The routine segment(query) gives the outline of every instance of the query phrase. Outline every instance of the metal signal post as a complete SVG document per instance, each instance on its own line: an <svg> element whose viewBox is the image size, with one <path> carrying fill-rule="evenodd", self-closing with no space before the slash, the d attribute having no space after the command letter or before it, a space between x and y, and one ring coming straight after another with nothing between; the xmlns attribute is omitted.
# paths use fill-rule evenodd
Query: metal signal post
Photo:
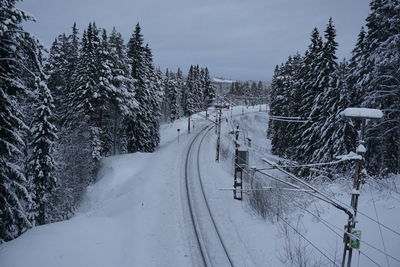
<svg viewBox="0 0 400 267"><path fill-rule="evenodd" d="M235 135L235 156L234 177L234 189L233 191L234 199L241 200L242 200L243 196L243 168L239 163L239 146L240 146L238 141L239 137L239 125L237 125L237 127L234 133Z"/></svg>
<svg viewBox="0 0 400 267"><path fill-rule="evenodd" d="M216 127L217 135L216 152L216 161L219 162L220 152L220 148L221 130L221 122L222 112L222 108L219 108L219 110L218 114Z"/></svg>

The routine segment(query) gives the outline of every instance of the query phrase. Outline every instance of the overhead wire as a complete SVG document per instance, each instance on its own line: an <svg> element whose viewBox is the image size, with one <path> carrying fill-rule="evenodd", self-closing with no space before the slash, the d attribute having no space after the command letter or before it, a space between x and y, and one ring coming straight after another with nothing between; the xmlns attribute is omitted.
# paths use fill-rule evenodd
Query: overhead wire
<svg viewBox="0 0 400 267"><path fill-rule="evenodd" d="M325 226L329 229L339 237L342 238L343 236L339 233L335 231L332 227L333 227L341 231L342 231L342 229L319 216L310 211L303 207L302 207L300 203L292 198L292 202L293 200L296 204L297 202L296 206L301 209L310 214L319 220ZM372 262L378 266L382 266L379 264L367 255L360 250L359 249L359 253L363 254L365 256ZM347 233L346 231L345 233Z"/></svg>
<svg viewBox="0 0 400 267"><path fill-rule="evenodd" d="M378 190L381 190L381 188L377 187L379 186L374 185L370 182L369 181L365 181L365 183L374 188ZM388 190L400 195L400 193L394 190L389 187L386 187L381 184L379 184L379 183L375 181L378 184L383 187L385 187L385 189L389 189ZM392 195L390 195L391 198L395 200L400 202L400 199Z"/></svg>
<svg viewBox="0 0 400 267"><path fill-rule="evenodd" d="M373 196L372 190L369 190L371 195L371 200L372 198L375 214L378 222L380 221L379 218L378 213L376 208L376 204ZM386 249L385 242L383 236L382 230L380 225L378 225L379 230L381 239L383 246L384 251L386 254ZM386 257L387 265L390 266L389 260L387 254Z"/></svg>
<svg viewBox="0 0 400 267"><path fill-rule="evenodd" d="M334 261L336 260L333 260L321 250L312 242L308 239L302 234L294 227L290 224L277 213L276 216L279 218L287 225L292 229L301 237L309 243L315 249L322 255L336 266L340 266Z"/></svg>
<svg viewBox="0 0 400 267"><path fill-rule="evenodd" d="M361 242L368 246L385 255L388 263L389 265L388 258L389 257L398 262L400 262L400 260L397 258L391 255L386 252L386 248L384 248L384 251L376 247L365 241L361 240L359 241ZM398 235L400 235L400 233L393 229L381 223L378 217L378 221L372 218L366 214L360 211L358 211L358 213L373 221L379 225L394 233ZM315 248L323 255L336 265L337 264L333 261L325 254L313 245L312 242L307 239L284 219L278 215L277 216L301 236ZM318 166L324 164L328 165L332 164L336 164L343 161L344 160L339 161L327 163L318 163L310 165L312 166ZM375 261L363 252L361 250L360 253L370 260L372 262L378 266L382 266ZM335 232L332 228L327 225L327 223L331 224L330 223L318 216L320 220L326 222L323 224L338 235L340 236L341 235ZM352 207L332 197L333 200L337 201L343 205L352 208ZM352 236L352 234L350 234L336 226L332 225L336 228L348 235ZM381 232L382 241L383 241L383 237ZM280 179L279 179L282 183L284 181ZM292 186L294 185L289 183L291 187ZM262 156L264 156L258 153L256 153ZM261 172L261 173L265 175L266 174ZM302 192L306 192L304 191L299 191ZM248 171L247 174L249 174ZM231 124L233 127L232 123Z"/></svg>

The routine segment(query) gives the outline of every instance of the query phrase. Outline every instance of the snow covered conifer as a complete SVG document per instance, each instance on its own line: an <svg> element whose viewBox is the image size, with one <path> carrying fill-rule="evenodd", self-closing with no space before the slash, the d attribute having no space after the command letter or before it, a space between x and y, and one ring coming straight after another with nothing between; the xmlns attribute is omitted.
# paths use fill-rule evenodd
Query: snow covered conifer
<svg viewBox="0 0 400 267"><path fill-rule="evenodd" d="M135 85L136 89L135 96L138 106L134 119L130 120L127 127L127 135L129 139L127 147L129 152L138 152L136 151L150 152L154 151L159 142L159 124L161 95L160 86L160 80L156 74L153 65L151 51L149 47L143 45L143 37L139 23L138 23L128 43L128 55L131 65L131 74L133 79L135 79Z"/></svg>
<svg viewBox="0 0 400 267"><path fill-rule="evenodd" d="M31 45L36 43L29 34L24 31L21 25L24 21L33 19L24 12L15 7L16 0L0 0L0 117L0 243L13 239L28 229L31 225L30 218L27 210L31 202L31 196L27 189L27 182L23 171L19 163L23 155L22 150L24 143L23 133L27 130L22 113L20 101L27 90L26 83L23 74L28 72L22 66L31 66L36 64L37 62L30 63L25 61L24 54L31 54L35 59L37 50ZM31 70L32 73L36 70Z"/></svg>
<svg viewBox="0 0 400 267"><path fill-rule="evenodd" d="M31 145L31 155L29 163L28 172L33 186L34 200L34 211L36 224L41 225L47 222L46 216L47 214L46 207L50 198L56 187L55 168L55 163L53 157L54 144L53 143L56 138L56 128L51 121L52 119L53 99L43 77L42 79L37 79L36 84L39 98L37 104L35 118L33 122L32 134L33 138Z"/></svg>
<svg viewBox="0 0 400 267"><path fill-rule="evenodd" d="M149 110L151 119L149 125L151 133L151 138L148 145L148 152L153 152L159 144L160 140L160 120L161 112L162 90L163 92L162 83L162 74L160 70L156 70L153 64L153 58L152 51L147 43L144 48L144 52L146 65L147 69L147 86L150 93L150 103Z"/></svg>
<svg viewBox="0 0 400 267"><path fill-rule="evenodd" d="M174 73L167 71L165 75L166 77L165 88L167 103L167 105L169 116L170 121L172 122L179 118L179 94L177 82Z"/></svg>
<svg viewBox="0 0 400 267"><path fill-rule="evenodd" d="M207 66L205 69L204 67L203 77L203 81L204 91L203 96L204 94L204 107L205 109L211 105L215 98L215 89L213 85L212 84L210 75Z"/></svg>
<svg viewBox="0 0 400 267"><path fill-rule="evenodd" d="M131 70L126 53L126 47L120 33L119 34L114 27L109 38L110 54L110 59L112 64L111 73L112 78L111 82L113 91L110 110L112 134L112 154L116 154L118 152L126 152L126 126L124 122L134 117L136 112L137 104L135 97L135 93L134 80L131 75Z"/></svg>
<svg viewBox="0 0 400 267"><path fill-rule="evenodd" d="M368 29L366 39L366 60L361 68L360 72L365 74L360 84L366 91L363 105L368 107L382 109L385 115L384 118L367 132L368 149L367 154L367 161L371 171L375 172L394 173L400 172L400 78L400 26L400 4L398 0L373 0L370 5L371 7L371 12L367 19L367 25Z"/></svg>
<svg viewBox="0 0 400 267"><path fill-rule="evenodd" d="M330 85L333 73L335 72L337 66L336 57L337 44L335 40L336 35L336 31L332 22L332 19L330 18L325 31L325 35L326 41L323 46L321 55L317 61L314 72L316 72L316 78L313 88L314 86L315 97L313 101L313 104L310 115L311 119L310 123L306 123L307 127L303 133L303 139L302 148L304 151L305 160L309 162L314 161L320 161L317 155L320 153L316 150L321 147L326 141L327 136L326 136L320 131L326 120L330 115L329 107L326 102L332 92Z"/></svg>
<svg viewBox="0 0 400 267"><path fill-rule="evenodd" d="M188 74L186 82L185 93L185 105L184 107L185 115L188 116L192 114L197 111L196 107L195 82L195 76L194 71L195 73L195 69L191 64Z"/></svg>
<svg viewBox="0 0 400 267"><path fill-rule="evenodd" d="M346 82L351 89L353 93L351 97L353 106L360 106L363 98L365 94L365 90L361 84L361 80L362 80L365 74L365 70L363 68L365 60L366 53L365 40L366 34L363 26L360 31L356 45L352 52L352 56L349 63L349 68L347 80Z"/></svg>
<svg viewBox="0 0 400 267"><path fill-rule="evenodd" d="M183 109L185 100L184 98L184 94L185 82L183 76L183 74L180 68L178 68L176 75L177 89L179 94L178 94L179 112L179 116L180 118L183 114L184 115Z"/></svg>

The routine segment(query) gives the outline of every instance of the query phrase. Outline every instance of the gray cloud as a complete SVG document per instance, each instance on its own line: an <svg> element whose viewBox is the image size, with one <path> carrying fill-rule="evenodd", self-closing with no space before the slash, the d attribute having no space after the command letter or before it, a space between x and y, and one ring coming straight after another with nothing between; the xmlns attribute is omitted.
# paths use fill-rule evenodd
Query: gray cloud
<svg viewBox="0 0 400 267"><path fill-rule="evenodd" d="M25 26L48 46L59 33L70 32L71 24L76 21L80 29L84 29L90 21L96 21L98 26L110 29L114 26L128 39L137 21L141 23L146 41L150 43L154 53L156 64L163 68L173 68L182 67L185 71L191 63L208 66L213 75L237 79L269 80L275 66L297 51L302 53L307 47L311 31L316 25L322 32L330 16L332 16L337 29L339 46L338 57L349 57L360 29L369 11L369 0L226 0L107 0L40 0L30 1L26 0L19 5L37 17L37 23L30 23Z"/></svg>

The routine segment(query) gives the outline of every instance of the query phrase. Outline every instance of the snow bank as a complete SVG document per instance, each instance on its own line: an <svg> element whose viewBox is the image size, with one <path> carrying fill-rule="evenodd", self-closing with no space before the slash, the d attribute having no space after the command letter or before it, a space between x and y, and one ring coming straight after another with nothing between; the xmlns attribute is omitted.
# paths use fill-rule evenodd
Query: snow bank
<svg viewBox="0 0 400 267"><path fill-rule="evenodd" d="M378 109L362 108L346 108L345 110L341 112L341 115L346 117L355 118L364 118L375 119L379 119L383 117L383 113L382 111Z"/></svg>

